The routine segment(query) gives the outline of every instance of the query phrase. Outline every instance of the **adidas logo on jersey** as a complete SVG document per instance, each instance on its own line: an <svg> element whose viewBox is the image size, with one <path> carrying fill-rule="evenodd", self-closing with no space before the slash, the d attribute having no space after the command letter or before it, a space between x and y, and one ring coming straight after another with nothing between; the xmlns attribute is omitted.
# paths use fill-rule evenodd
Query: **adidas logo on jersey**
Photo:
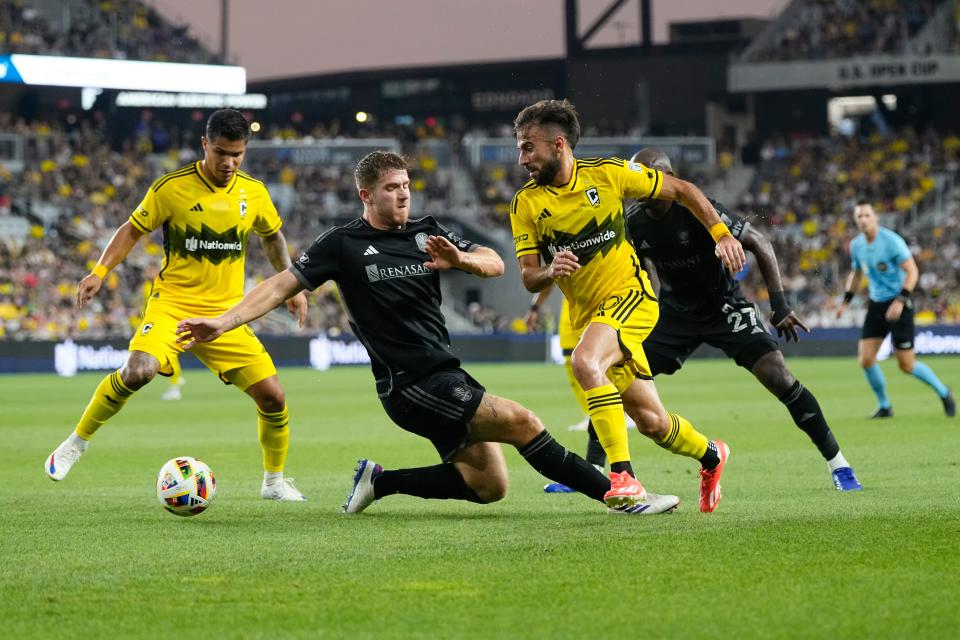
<svg viewBox="0 0 960 640"><path fill-rule="evenodd" d="M552 215L547 209L543 209L543 210L539 215L537 218L538 221L547 218L552 217Z"/></svg>
<svg viewBox="0 0 960 640"><path fill-rule="evenodd" d="M194 206L190 208L190 211L197 212L203 212L203 208L199 202L194 205Z"/></svg>
<svg viewBox="0 0 960 640"><path fill-rule="evenodd" d="M371 244L364 252L364 256L374 255L379 253Z"/></svg>
<svg viewBox="0 0 960 640"><path fill-rule="evenodd" d="M643 240L640 245L639 244L638 250L649 249L651 248L650 244L645 240Z"/></svg>

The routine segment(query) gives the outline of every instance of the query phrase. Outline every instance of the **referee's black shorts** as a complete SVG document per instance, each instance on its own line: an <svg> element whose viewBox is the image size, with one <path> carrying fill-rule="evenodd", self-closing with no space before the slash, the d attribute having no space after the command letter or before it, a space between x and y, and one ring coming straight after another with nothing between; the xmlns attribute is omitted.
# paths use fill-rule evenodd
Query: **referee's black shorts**
<svg viewBox="0 0 960 640"><path fill-rule="evenodd" d="M894 322L887 321L885 315L888 308L895 299L879 302L870 300L861 333L861 339L880 338L885 338L888 333L892 334L893 347L897 350L910 350L914 348L915 329L914 318L914 310L912 301L908 299L905 303L901 314L898 320Z"/></svg>

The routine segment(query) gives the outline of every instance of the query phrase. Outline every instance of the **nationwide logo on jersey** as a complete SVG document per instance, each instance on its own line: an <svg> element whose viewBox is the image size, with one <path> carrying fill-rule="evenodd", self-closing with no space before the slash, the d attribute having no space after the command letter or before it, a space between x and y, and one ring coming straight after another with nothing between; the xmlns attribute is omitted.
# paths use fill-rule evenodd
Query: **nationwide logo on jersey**
<svg viewBox="0 0 960 640"><path fill-rule="evenodd" d="M585 190L585 194L588 200L593 207L598 208L600 205L600 198L598 190L596 187L591 187Z"/></svg>
<svg viewBox="0 0 960 640"><path fill-rule="evenodd" d="M236 226L219 233L204 224L198 229L189 225L184 228L171 225L166 228L166 243L172 252L184 258L191 257L197 260L206 260L213 264L219 264L225 260L234 261L242 258L244 253L244 243Z"/></svg>
<svg viewBox="0 0 960 640"><path fill-rule="evenodd" d="M580 266L584 266L599 253L604 255L621 244L625 237L624 213L620 210L599 224L594 217L579 231L575 233L569 233L557 230L552 236L549 231L544 233L541 253L545 261L550 261L558 252L566 250L574 253L579 259Z"/></svg>
<svg viewBox="0 0 960 640"><path fill-rule="evenodd" d="M406 265L396 266L382 267L374 263L365 266L365 271L369 282L376 282L391 279L431 275L432 271L426 267L421 263L415 263Z"/></svg>

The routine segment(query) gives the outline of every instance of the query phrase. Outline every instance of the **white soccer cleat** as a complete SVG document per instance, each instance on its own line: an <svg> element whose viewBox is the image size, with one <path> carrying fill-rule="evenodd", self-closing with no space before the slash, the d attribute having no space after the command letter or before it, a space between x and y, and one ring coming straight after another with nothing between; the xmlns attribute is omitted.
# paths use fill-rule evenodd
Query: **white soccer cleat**
<svg viewBox="0 0 960 640"><path fill-rule="evenodd" d="M182 400L182 394L179 383L178 385L171 385L161 396L162 400Z"/></svg>
<svg viewBox="0 0 960 640"><path fill-rule="evenodd" d="M44 471L51 480L59 481L65 478L74 464L77 462L83 451L68 438L56 448L50 455L46 461L44 467Z"/></svg>
<svg viewBox="0 0 960 640"><path fill-rule="evenodd" d="M587 431L590 423L590 416L584 416L583 419L576 423L569 425L567 428L568 431Z"/></svg>
<svg viewBox="0 0 960 640"><path fill-rule="evenodd" d="M261 489L261 497L266 500L285 501L305 501L308 499L294 486L292 478L284 478L280 481L269 485L264 483Z"/></svg>
<svg viewBox="0 0 960 640"><path fill-rule="evenodd" d="M383 472L383 468L378 464L367 459L360 459L355 473L352 490L347 499L342 505L342 513L360 513L376 500L373 487L374 480Z"/></svg>
<svg viewBox="0 0 960 640"><path fill-rule="evenodd" d="M631 505L627 505L616 508L608 508L608 513L618 515L649 515L672 512L680 504L680 499L674 495L662 495L646 492L644 498Z"/></svg>

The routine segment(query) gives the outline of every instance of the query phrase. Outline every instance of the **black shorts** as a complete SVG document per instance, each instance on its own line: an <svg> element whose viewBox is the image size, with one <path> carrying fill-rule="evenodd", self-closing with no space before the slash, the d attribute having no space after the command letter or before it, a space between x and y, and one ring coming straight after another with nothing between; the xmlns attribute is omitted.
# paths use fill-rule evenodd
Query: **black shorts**
<svg viewBox="0 0 960 640"><path fill-rule="evenodd" d="M778 343L766 329L758 307L744 298L728 301L717 313L709 315L676 312L662 305L660 318L652 333L642 342L653 376L663 373L671 374L679 370L687 358L703 343L719 348L739 365L750 370L762 356L779 349Z"/></svg>
<svg viewBox="0 0 960 640"><path fill-rule="evenodd" d="M914 348L915 327L914 322L914 311L912 301L907 300L899 319L893 323L886 321L885 314L893 300L882 302L871 301L869 303L861 334L861 339L880 338L885 338L888 333L892 334L893 347L898 350L910 350Z"/></svg>
<svg viewBox="0 0 960 640"><path fill-rule="evenodd" d="M486 389L461 368L451 368L436 371L382 398L381 402L386 412L393 422L405 430L428 439L434 445L444 462L449 461L466 443L469 431L468 425L475 413Z"/></svg>

